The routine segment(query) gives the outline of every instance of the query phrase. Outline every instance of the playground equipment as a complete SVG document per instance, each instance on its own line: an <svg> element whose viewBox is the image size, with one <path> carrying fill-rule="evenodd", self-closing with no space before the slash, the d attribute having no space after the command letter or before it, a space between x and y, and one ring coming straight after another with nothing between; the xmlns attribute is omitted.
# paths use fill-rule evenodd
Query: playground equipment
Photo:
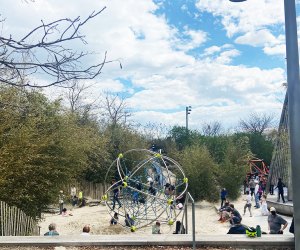
<svg viewBox="0 0 300 250"><path fill-rule="evenodd" d="M247 172L247 176L246 178L248 181L251 177L252 176L258 176L260 180L261 179L267 179L267 178L269 174L269 170L268 168L262 159L254 158L248 161L249 168L249 172Z"/></svg>
<svg viewBox="0 0 300 250"><path fill-rule="evenodd" d="M119 218L118 222L120 225L129 227L133 232L140 228L147 226L158 220L162 223L173 225L176 221L178 217L184 210L185 195L188 187L188 181L180 165L174 160L168 157L152 151L144 149L133 149L119 155L118 158L112 163L106 175L105 179L106 183L111 183L111 185L106 191L102 198L105 202L109 214L113 218L114 214L118 213Z"/></svg>

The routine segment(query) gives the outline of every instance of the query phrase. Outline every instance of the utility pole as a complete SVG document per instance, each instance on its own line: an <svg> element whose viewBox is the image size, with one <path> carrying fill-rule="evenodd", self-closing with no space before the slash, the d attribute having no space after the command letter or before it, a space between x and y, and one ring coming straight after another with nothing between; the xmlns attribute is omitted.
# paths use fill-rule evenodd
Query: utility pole
<svg viewBox="0 0 300 250"><path fill-rule="evenodd" d="M188 116L190 113L192 109L192 107L190 106L186 106L186 130L188 133Z"/></svg>

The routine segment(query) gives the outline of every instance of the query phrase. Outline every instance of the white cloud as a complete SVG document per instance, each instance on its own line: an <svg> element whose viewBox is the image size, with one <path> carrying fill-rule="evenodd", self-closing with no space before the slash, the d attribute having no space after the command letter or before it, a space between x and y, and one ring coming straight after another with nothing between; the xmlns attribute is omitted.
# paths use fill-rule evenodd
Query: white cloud
<svg viewBox="0 0 300 250"><path fill-rule="evenodd" d="M286 48L285 44L279 44L277 45L271 46L267 46L263 49L265 54L270 55L281 55L285 56L286 52Z"/></svg>
<svg viewBox="0 0 300 250"><path fill-rule="evenodd" d="M283 2L279 1L269 0L254 0L237 3L230 2L229 0L197 0L196 7L201 11L206 11L211 13L216 16L221 16L221 21L225 28L229 37L230 37L237 33L244 33L255 30L258 30L268 26L279 24L283 24L284 20Z"/></svg>
<svg viewBox="0 0 300 250"><path fill-rule="evenodd" d="M227 64L231 63L233 57L235 57L240 55L240 52L238 50L234 49L233 50L229 50L222 52L218 58L217 57L217 62L223 64Z"/></svg>
<svg viewBox="0 0 300 250"><path fill-rule="evenodd" d="M221 22L225 29L228 37L232 37L237 35L241 35L235 39L235 42L239 44L244 44L256 47L263 47L263 52L269 55L278 55L282 56L285 52L284 43L280 38L283 34L284 14L283 1L263 0L254 0L237 3L230 2L229 0L198 0L196 4L197 8L201 11L206 11L211 13L211 14L220 18ZM283 33L278 36L273 34L274 30L278 33L278 29L274 29L276 26L280 28L279 31Z"/></svg>
<svg viewBox="0 0 300 250"><path fill-rule="evenodd" d="M206 42L207 38L207 33L200 30L199 31L188 29L184 31L184 35L188 36L189 38L189 40L187 42L183 41L183 43L181 45L177 46L178 48L183 50L186 51L197 48L205 42Z"/></svg>
<svg viewBox="0 0 300 250"><path fill-rule="evenodd" d="M239 44L246 44L254 46L263 46L267 44L274 44L278 43L278 41L275 37L275 36L271 34L270 30L265 29L261 29L263 30L251 31L246 33L246 34L235 39L235 42Z"/></svg>
<svg viewBox="0 0 300 250"><path fill-rule="evenodd" d="M251 111L263 111L280 110L281 104L276 101L274 96L280 96L284 90L280 86L284 80L284 71L279 68L265 70L253 67L239 66L233 66L229 63L241 53L231 45L227 44L206 48L199 60L186 52L202 45L208 40L208 34L201 30L190 29L186 28L182 34L175 28L169 25L165 17L152 14L159 7L150 0L104 0L100 1L86 0L73 0L71 5L68 1L46 0L28 4L18 1L2 2L1 11L6 18L4 33L20 34L40 23L41 18L50 21L58 18L79 16L85 17L94 10L100 10L105 4L107 8L101 15L90 21L82 31L89 45L78 49L93 50L98 61L102 59L103 52L107 50L109 59L119 59L124 67L121 71L117 62L106 65L99 79L93 83L90 99L93 95L98 96L102 91L121 92L126 92L130 94L129 103L136 111L134 118L142 122L152 121L170 124L179 124L184 125L185 117L184 109L186 105L192 105L193 109L190 118L190 125L195 128L205 121L216 120L222 120L226 125L236 122L239 116ZM258 46L265 46L265 53L277 53L276 48L281 45L281 38L268 33L266 26L281 23L282 19L280 4L266 0L253 0L246 4L234 4L224 0L202 0L197 2L197 7L201 10L205 10L222 17L222 22L229 36L240 33L244 34L237 38L236 42ZM253 36L257 35L257 31L264 32L265 38L259 37L260 41L253 41ZM274 43L264 43L268 36L272 36ZM131 84L127 85L118 79L125 79Z"/></svg>
<svg viewBox="0 0 300 250"><path fill-rule="evenodd" d="M242 36L237 37L234 41L239 44L243 44L250 45L256 47L263 47L263 50L265 54L270 55L275 55L284 56L285 54L285 39L284 35L280 35L276 37L272 34L270 30L264 29L261 30L248 32Z"/></svg>

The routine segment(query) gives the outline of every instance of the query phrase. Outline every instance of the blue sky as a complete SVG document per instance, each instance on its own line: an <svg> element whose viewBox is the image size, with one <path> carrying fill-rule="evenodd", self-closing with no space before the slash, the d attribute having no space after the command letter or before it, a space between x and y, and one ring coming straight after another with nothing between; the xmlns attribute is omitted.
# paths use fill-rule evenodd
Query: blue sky
<svg viewBox="0 0 300 250"><path fill-rule="evenodd" d="M1 0L1 14L5 19L1 34L21 34L40 24L40 20L51 21L58 18L82 16L84 18L94 10L99 10L106 6L106 10L85 26L82 32L86 35L87 45L79 47L74 44L68 45L78 49L95 51L89 62L99 61L107 50L109 59L121 61L123 67L121 70L118 63L112 63L104 67L103 72L95 81L84 82L80 84L94 84L86 93L85 102L93 102L104 90L124 96L133 114L132 119L141 123L153 122L169 125L185 125L185 106L193 106L189 121L190 128L200 129L203 124L218 120L227 128L235 127L239 119L247 117L251 112L263 113L273 113L276 117L280 116L285 90L281 83L286 83L285 58L284 19L283 1L273 0L251 0L241 3L232 3L227 0L100 0L77 0L69 1L47 0L31 2L22 0L10 1ZM61 91L52 88L44 91L52 96L64 95ZM33 80L39 82L48 80L40 76Z"/></svg>

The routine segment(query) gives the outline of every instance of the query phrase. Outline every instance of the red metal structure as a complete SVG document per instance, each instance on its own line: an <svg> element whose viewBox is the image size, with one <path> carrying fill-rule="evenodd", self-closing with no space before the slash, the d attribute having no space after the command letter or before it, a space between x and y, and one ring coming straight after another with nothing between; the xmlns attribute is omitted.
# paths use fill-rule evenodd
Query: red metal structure
<svg viewBox="0 0 300 250"><path fill-rule="evenodd" d="M267 177L269 173L269 169L266 165L262 159L254 158L248 161L249 168L249 172L247 172L247 179L251 178L251 176L258 176L260 180L261 179L267 178Z"/></svg>

